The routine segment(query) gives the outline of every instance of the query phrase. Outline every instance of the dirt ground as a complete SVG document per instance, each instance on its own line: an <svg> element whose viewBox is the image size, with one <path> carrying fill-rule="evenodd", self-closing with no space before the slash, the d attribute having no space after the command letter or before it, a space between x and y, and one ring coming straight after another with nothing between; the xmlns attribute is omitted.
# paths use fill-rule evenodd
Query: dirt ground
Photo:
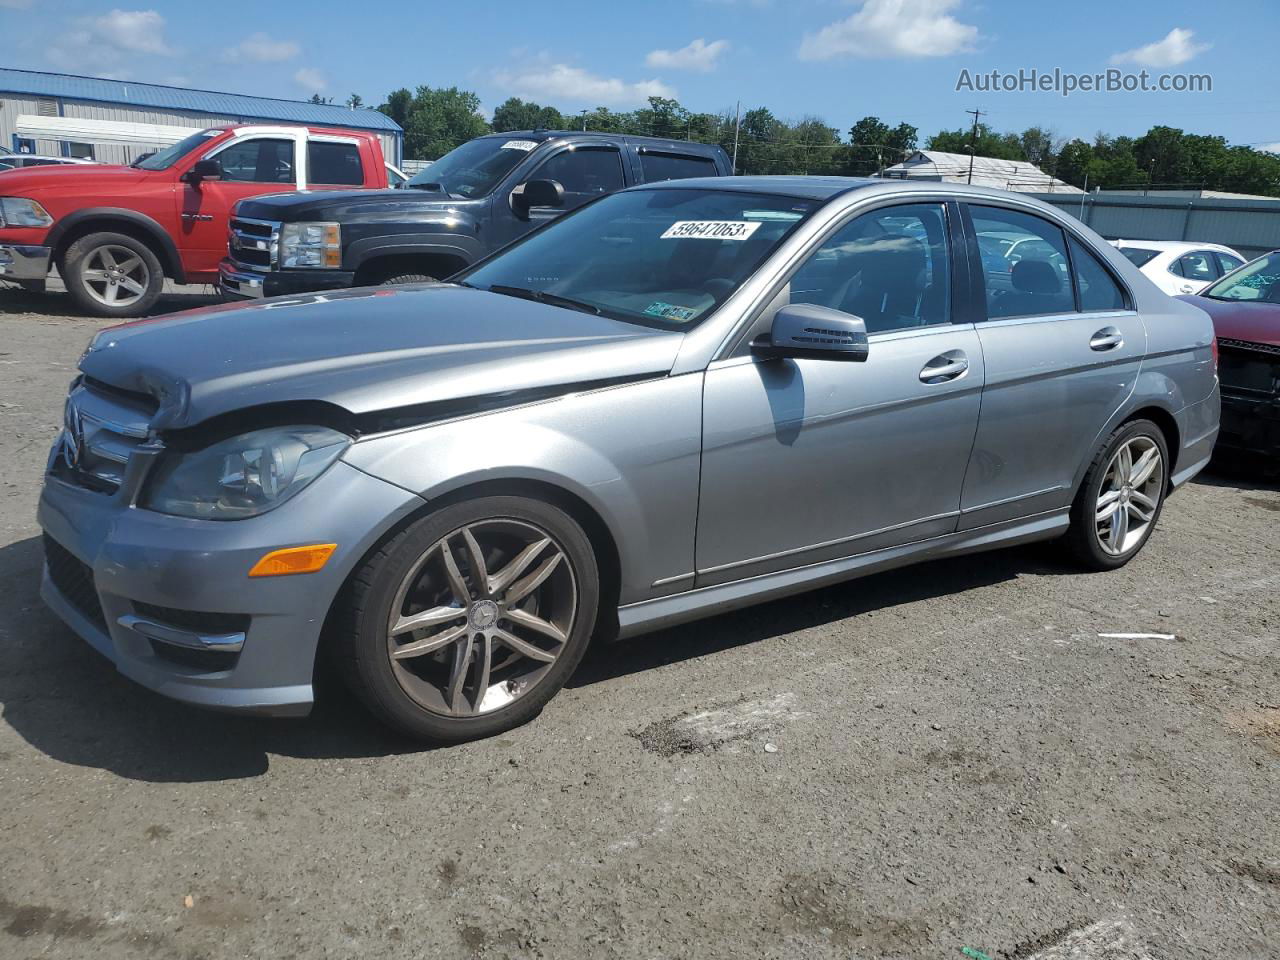
<svg viewBox="0 0 1280 960"><path fill-rule="evenodd" d="M947 958L969 947L995 960L1280 957L1280 655L1280 488L1244 473L1207 473L1172 499L1145 554L1118 573L1080 575L1044 547L1004 551L885 574L686 626L595 653L537 721L495 740L425 752L388 737L342 695L330 696L307 721L269 721L205 713L165 701L125 681L41 606L37 593L41 556L34 513L44 461L79 354L100 322L66 316L67 300L0 290L0 952L2 958L458 957L633 958ZM176 290L165 310L209 302L205 291Z"/></svg>

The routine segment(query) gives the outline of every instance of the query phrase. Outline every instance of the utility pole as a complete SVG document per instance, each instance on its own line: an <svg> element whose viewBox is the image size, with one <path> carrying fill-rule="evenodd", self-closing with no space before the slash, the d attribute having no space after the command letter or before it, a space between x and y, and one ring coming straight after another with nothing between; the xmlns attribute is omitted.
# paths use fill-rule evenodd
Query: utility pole
<svg viewBox="0 0 1280 960"><path fill-rule="evenodd" d="M1148 178L1144 192L1144 197L1148 195L1152 184L1153 178L1154 168L1156 161L1156 157L1153 157L1149 165L1148 172Z"/></svg>
<svg viewBox="0 0 1280 960"><path fill-rule="evenodd" d="M740 124L741 115L740 114L740 100L738 100L735 112L735 129L734 144L732 162L732 174L736 176L736 164L738 151Z"/></svg>
<svg viewBox="0 0 1280 960"><path fill-rule="evenodd" d="M971 185L974 165L974 159L976 152L976 140L977 136L979 119L982 114L980 110L975 109L964 112L973 116L973 122L970 141L970 161L967 182Z"/></svg>
<svg viewBox="0 0 1280 960"><path fill-rule="evenodd" d="M587 111L585 108L581 111L582 123L582 131L586 133L587 125Z"/></svg>

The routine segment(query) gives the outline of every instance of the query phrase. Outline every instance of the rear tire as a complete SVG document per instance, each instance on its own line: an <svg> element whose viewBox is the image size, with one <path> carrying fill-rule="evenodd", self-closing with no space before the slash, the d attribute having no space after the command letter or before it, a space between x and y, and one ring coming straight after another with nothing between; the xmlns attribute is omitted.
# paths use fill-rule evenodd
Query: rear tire
<svg viewBox="0 0 1280 960"><path fill-rule="evenodd" d="M87 235L73 242L62 258L59 270L71 298L80 309L93 315L115 318L130 318L144 315L155 305L162 291L164 280L163 268L153 251L143 242L125 234L102 232Z"/></svg>
<svg viewBox="0 0 1280 960"><path fill-rule="evenodd" d="M1154 530L1163 508L1168 482L1169 458L1166 440L1161 429L1150 420L1140 419L1124 423L1112 433L1093 459L1071 509L1070 527L1062 542L1074 560L1087 569L1101 571L1116 569L1126 564L1141 551Z"/></svg>
<svg viewBox="0 0 1280 960"><path fill-rule="evenodd" d="M490 736L532 720L569 679L588 647L599 603L599 572L589 540L572 517L545 502L504 495L459 502L416 521L385 544L352 576L341 626L333 638L335 656L349 688L377 718L406 735L428 744L451 744Z"/></svg>

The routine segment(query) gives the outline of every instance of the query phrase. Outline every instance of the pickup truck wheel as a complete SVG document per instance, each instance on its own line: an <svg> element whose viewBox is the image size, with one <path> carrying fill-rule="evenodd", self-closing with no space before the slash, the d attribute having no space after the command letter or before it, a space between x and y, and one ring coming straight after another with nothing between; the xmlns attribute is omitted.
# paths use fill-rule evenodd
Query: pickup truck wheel
<svg viewBox="0 0 1280 960"><path fill-rule="evenodd" d="M496 734L532 719L571 676L588 646L599 601L599 571L588 537L571 517L550 504L520 497L494 496L455 503L413 523L374 554L351 581L345 622L333 639L347 684L376 716L407 735L432 744L455 743Z"/></svg>
<svg viewBox="0 0 1280 960"><path fill-rule="evenodd" d="M393 285L413 283L420 283L437 282L437 278L423 274L402 274L387 278L381 281L381 285Z"/></svg>
<svg viewBox="0 0 1280 960"><path fill-rule="evenodd" d="M63 258L60 270L70 296L81 309L99 316L125 318L143 315L156 303L162 290L164 279L163 270L156 256L145 244L130 236L116 233L94 233L81 238L70 246Z"/></svg>

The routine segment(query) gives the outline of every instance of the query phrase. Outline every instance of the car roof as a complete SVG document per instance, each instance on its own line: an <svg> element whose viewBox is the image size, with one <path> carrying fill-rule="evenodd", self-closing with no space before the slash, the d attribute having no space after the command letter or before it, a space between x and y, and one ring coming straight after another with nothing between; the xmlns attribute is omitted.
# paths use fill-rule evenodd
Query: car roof
<svg viewBox="0 0 1280 960"><path fill-rule="evenodd" d="M549 140L571 137L576 138L596 138L644 146L659 146L671 151L699 155L708 155L722 151L722 147L717 144L626 134L615 134L598 131L550 130L536 129L487 134L477 139L495 139L500 138L533 140L540 143Z"/></svg>
<svg viewBox="0 0 1280 960"><path fill-rule="evenodd" d="M992 188L936 181L884 178L865 178L822 176L751 175L745 176L692 178L652 182L628 188L632 190L655 189L688 189L729 190L825 201L850 192L874 188L877 193L884 195L901 194L905 196L940 195L962 201L980 202L984 200L1006 201L1014 199L1021 203L1055 214L1061 213L1047 204L1026 195Z"/></svg>
<svg viewBox="0 0 1280 960"><path fill-rule="evenodd" d="M1165 241L1129 240L1121 239L1112 242L1118 249L1134 248L1167 252L1183 252L1195 250L1209 250L1225 252L1232 252L1230 249L1220 244L1212 243L1200 243L1184 241Z"/></svg>

